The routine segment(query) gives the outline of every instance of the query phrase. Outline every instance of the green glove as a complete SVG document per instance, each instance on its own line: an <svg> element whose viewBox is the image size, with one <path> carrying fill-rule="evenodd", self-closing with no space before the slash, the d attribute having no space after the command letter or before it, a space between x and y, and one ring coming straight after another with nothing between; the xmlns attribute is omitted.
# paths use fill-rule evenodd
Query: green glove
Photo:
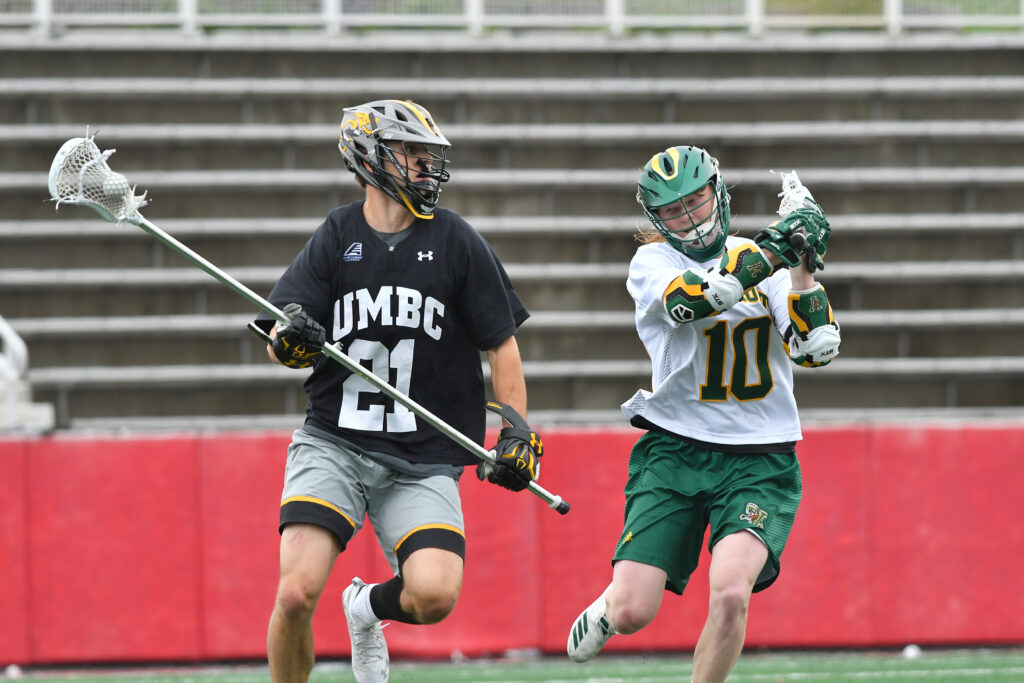
<svg viewBox="0 0 1024 683"><path fill-rule="evenodd" d="M801 265L805 259L809 272L824 268L823 257L827 250L827 243L831 232L829 222L821 212L814 208L802 208L792 212L782 219L763 229L754 237L754 241L763 249L776 255L785 266L792 268Z"/></svg>

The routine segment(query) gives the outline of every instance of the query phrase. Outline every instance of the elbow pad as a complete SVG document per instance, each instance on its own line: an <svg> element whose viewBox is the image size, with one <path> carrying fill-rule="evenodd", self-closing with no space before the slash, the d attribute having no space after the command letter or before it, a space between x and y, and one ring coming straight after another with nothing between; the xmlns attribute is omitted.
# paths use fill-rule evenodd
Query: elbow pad
<svg viewBox="0 0 1024 683"><path fill-rule="evenodd" d="M786 340L789 347L789 354L794 363L807 367L819 367L827 364L839 354L841 341L840 328L836 322L824 288L820 284L809 290L793 292L788 297L790 321L791 325Z"/></svg>
<svg viewBox="0 0 1024 683"><path fill-rule="evenodd" d="M749 243L734 248L725 253L717 266L704 272L691 268L675 279L666 290L664 297L666 308L671 318L678 322L686 322L713 315L729 309L741 300L745 291L767 278L772 272L772 268L758 247Z"/></svg>

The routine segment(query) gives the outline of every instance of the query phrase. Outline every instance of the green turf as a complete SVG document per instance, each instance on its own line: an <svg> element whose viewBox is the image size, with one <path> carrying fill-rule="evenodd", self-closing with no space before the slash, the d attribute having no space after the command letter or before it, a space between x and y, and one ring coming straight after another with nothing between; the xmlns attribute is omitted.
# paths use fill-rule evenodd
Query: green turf
<svg viewBox="0 0 1024 683"><path fill-rule="evenodd" d="M730 679L731 683L787 683L799 681L854 682L901 682L925 680L946 683L1024 683L1024 649L973 649L948 651L926 650L917 658L907 659L898 652L782 652L778 653L750 652L744 654ZM574 682L589 683L627 681L654 683L689 680L691 670L689 654L646 656L602 656L584 665L575 665L562 658L475 660L458 663L393 662L390 680L394 683L466 683ZM23 673L23 680L32 683L76 681L80 683L253 683L270 679L265 666L236 666L232 667L165 667L127 670L30 670ZM347 662L325 662L318 665L311 678L312 683L347 683L353 680Z"/></svg>

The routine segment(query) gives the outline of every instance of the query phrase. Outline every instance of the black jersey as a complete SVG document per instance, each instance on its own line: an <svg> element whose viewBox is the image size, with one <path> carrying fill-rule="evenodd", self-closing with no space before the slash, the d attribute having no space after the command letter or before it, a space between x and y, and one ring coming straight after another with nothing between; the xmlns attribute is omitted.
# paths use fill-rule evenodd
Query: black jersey
<svg viewBox="0 0 1024 683"><path fill-rule="evenodd" d="M326 328L328 342L339 342L346 354L473 440L482 444L485 429L484 390L480 352L500 345L529 316L490 245L463 219L451 211L436 209L432 221L416 220L410 235L391 248L366 223L361 201L332 210L279 280L268 298L278 309L295 302ZM392 454L411 462L471 464L476 458L401 405L340 364L321 355L304 387L309 398L306 423L333 433L367 451Z"/></svg>

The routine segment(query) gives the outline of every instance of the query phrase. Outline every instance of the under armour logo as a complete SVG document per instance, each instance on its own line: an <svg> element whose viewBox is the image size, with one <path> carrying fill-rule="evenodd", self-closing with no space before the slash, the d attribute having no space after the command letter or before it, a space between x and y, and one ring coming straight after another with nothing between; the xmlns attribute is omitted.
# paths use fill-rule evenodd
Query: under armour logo
<svg viewBox="0 0 1024 683"><path fill-rule="evenodd" d="M433 259L433 250L425 252L418 250L418 260L421 261L427 260L432 261Z"/></svg>

